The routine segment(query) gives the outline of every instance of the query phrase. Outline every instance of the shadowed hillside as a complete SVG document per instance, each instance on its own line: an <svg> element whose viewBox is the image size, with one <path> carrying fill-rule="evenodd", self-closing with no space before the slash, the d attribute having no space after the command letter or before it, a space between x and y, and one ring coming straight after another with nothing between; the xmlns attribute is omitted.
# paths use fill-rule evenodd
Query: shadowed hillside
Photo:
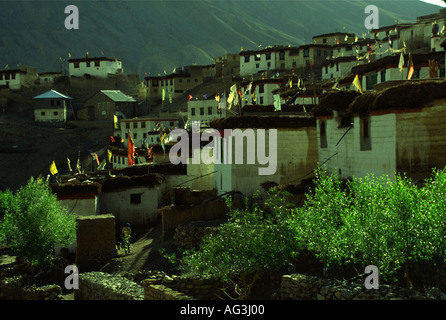
<svg viewBox="0 0 446 320"><path fill-rule="evenodd" d="M0 70L7 64L12 69L19 64L36 66L40 72L60 70L59 58L68 59L68 52L73 57L84 56L87 51L90 56L100 56L102 50L105 56L123 59L125 73L139 73L142 77L145 72L155 75L164 71L169 73L176 67L193 64L210 64L212 58L227 53L238 53L242 47L246 50L271 45L298 45L310 42L313 35L338 31L361 33L368 31L364 28L365 8L370 3L361 0L343 1L334 0L320 1L297 0L283 1L240 0L236 1L216 0L192 1L165 0L161 1L0 1ZM380 26L393 24L397 18L400 22L413 22L417 16L438 12L438 7L414 0L374 1L380 10ZM65 6L75 4L79 10L79 30L66 30L63 21L68 15L64 13Z"/></svg>

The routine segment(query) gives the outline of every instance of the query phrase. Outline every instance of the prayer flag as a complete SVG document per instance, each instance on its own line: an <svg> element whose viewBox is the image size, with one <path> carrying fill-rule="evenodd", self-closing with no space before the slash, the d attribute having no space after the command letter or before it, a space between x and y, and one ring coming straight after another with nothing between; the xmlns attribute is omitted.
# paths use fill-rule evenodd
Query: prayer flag
<svg viewBox="0 0 446 320"><path fill-rule="evenodd" d="M192 95L189 94L188 101L192 99Z"/></svg>
<svg viewBox="0 0 446 320"><path fill-rule="evenodd" d="M130 133L128 133L128 165L133 165L134 163L134 144L132 139L130 135Z"/></svg>
<svg viewBox="0 0 446 320"><path fill-rule="evenodd" d="M401 53L398 67L400 71L401 72L402 72L404 64L404 57L402 51Z"/></svg>
<svg viewBox="0 0 446 320"><path fill-rule="evenodd" d="M70 163L70 160L67 156L67 162L69 171L71 172L72 170Z"/></svg>
<svg viewBox="0 0 446 320"><path fill-rule="evenodd" d="M274 105L275 111L281 111L281 100L280 95L276 94L278 95L274 95Z"/></svg>
<svg viewBox="0 0 446 320"><path fill-rule="evenodd" d="M358 76L357 74L354 79L353 83L358 89L361 93L363 93L362 91L362 87Z"/></svg>
<svg viewBox="0 0 446 320"><path fill-rule="evenodd" d="M95 156L96 161L99 167L99 165L100 165L98 157L96 153L94 154Z"/></svg>
<svg viewBox="0 0 446 320"><path fill-rule="evenodd" d="M409 54L409 68L408 72L407 79L410 80L414 72L414 69L412 57L410 53Z"/></svg>
<svg viewBox="0 0 446 320"><path fill-rule="evenodd" d="M104 158L98 167L98 170L103 170L105 167L106 163L106 159Z"/></svg>
<svg viewBox="0 0 446 320"><path fill-rule="evenodd" d="M107 151L108 155L108 159L109 163L111 162L112 154L111 150L108 149Z"/></svg>
<svg viewBox="0 0 446 320"><path fill-rule="evenodd" d="M50 171L52 175L56 175L58 172L57 167L56 169L55 161L53 161L50 166Z"/></svg>

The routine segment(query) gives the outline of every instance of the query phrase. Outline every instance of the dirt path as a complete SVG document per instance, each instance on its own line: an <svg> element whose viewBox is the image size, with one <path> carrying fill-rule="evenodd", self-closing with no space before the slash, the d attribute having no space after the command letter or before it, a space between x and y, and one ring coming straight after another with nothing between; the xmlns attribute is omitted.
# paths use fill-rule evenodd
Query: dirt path
<svg viewBox="0 0 446 320"><path fill-rule="evenodd" d="M131 252L127 254L122 250L118 250L119 256L111 260L102 270L106 272L113 273L136 272L146 270L159 270L171 274L174 269L171 263L159 253L159 249L164 248L169 252L175 250L175 247L172 243L172 238L162 239L161 236L161 224L149 228L132 230L134 235L132 238Z"/></svg>

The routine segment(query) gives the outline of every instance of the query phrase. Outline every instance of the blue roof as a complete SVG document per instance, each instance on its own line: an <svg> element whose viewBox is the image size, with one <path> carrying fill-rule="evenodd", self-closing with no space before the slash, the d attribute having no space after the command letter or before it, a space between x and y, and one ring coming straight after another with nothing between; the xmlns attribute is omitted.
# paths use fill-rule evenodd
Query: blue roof
<svg viewBox="0 0 446 320"><path fill-rule="evenodd" d="M64 95L54 90L51 90L44 93L34 97L34 99L72 99L71 97Z"/></svg>

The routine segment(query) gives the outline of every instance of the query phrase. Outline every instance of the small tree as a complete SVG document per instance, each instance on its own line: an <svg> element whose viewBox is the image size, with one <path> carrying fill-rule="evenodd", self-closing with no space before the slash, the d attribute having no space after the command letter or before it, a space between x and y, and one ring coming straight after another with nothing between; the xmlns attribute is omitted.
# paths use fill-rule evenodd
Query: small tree
<svg viewBox="0 0 446 320"><path fill-rule="evenodd" d="M236 294L238 299L248 299L255 281L266 272L289 266L298 253L300 248L295 239L293 230L288 226L288 217L291 210L284 200L287 195L285 192L277 193L270 191L265 202L259 201L259 197L254 197L252 206L242 210L235 210L230 213L228 222L218 227L215 233L207 235L203 239L199 249L185 252L180 262L180 267L185 273L211 276L222 280L228 283Z"/></svg>
<svg viewBox="0 0 446 320"><path fill-rule="evenodd" d="M76 220L75 216L69 213L57 200L55 195L51 192L47 183L37 181L31 178L27 185L22 187L15 193L13 197L8 198L10 206L5 209L3 220L0 223L0 242L11 247L14 252L22 259L34 265L39 265L47 262L51 262L53 255L55 245L67 246L75 239L76 225Z"/></svg>

